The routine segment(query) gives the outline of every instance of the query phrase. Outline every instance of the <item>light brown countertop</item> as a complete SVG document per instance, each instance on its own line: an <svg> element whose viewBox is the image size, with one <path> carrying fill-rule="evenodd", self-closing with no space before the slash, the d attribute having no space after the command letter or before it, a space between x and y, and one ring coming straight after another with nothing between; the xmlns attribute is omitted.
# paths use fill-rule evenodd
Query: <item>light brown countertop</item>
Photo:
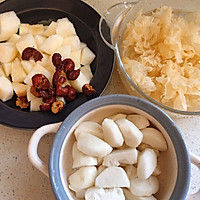
<svg viewBox="0 0 200 200"><path fill-rule="evenodd" d="M28 143L31 136L34 131L32 130L24 130L12 128L0 125L0 200L54 200L55 198L52 191L49 179L39 171L35 168L31 164L28 159L27 152ZM200 156L200 116L180 116L176 117L172 117L182 132L187 146L190 151L194 153L198 156ZM103 94L104 95L114 93L126 93L126 92L120 81L117 71L114 69L111 79L108 85ZM43 160L47 162L49 153L50 147L52 143L54 135L50 134L45 136L41 141L39 147L39 154ZM104 10L117 2L121 2L118 0L111 0L107 1L99 0L84 0L100 13L103 13ZM200 175L199 171L196 167L192 167L192 185L190 189L190 193L196 190L200 184Z"/></svg>

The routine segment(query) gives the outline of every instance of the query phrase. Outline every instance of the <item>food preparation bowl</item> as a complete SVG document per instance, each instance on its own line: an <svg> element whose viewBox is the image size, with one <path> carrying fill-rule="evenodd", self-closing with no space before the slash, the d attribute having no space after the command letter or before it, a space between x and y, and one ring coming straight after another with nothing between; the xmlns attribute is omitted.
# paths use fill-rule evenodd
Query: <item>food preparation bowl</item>
<svg viewBox="0 0 200 200"><path fill-rule="evenodd" d="M76 200L75 194L69 189L69 183L68 179L72 172L72 146L75 140L74 131L76 127L85 121L91 120L101 124L102 120L107 117L118 113L129 114L139 114L145 116L150 121L151 125L157 128L163 135L167 143L167 151L160 152L159 160L161 171L161 175L159 175L159 180L160 188L157 194L155 195L158 200L164 200L168 199L175 200L182 200L187 197L189 199L196 198L196 200L200 198L199 193L187 196L190 182L191 171L191 162L199 167L200 159L188 152L180 131L170 117L164 113L161 109L146 100L128 95L107 95L105 96L95 98L85 103L76 109L65 119L63 123L59 123L46 125L36 130L30 140L28 148L28 155L30 160L34 166L50 178L51 183L56 199L61 200L65 199ZM54 141L52 146L48 165L39 158L37 151L40 140L46 133L56 133Z"/></svg>

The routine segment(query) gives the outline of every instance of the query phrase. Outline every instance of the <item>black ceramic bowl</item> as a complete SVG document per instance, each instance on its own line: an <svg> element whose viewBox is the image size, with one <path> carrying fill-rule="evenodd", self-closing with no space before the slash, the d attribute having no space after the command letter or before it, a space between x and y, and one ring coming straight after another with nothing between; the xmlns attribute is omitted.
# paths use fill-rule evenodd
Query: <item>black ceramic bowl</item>
<svg viewBox="0 0 200 200"><path fill-rule="evenodd" d="M56 122L63 121L67 115L77 107L92 98L99 96L103 91L105 87L109 80L111 73L112 73L114 56L112 51L107 47L101 39L98 29L98 25L100 17L96 11L86 4L80 1L76 0L25 0L27 1L21 0L9 0L0 4L0 13L8 11L14 10L20 19L22 23L37 24L35 23L49 22L52 20L56 20L60 18L67 17L74 25L78 35L81 41L86 43L91 50L95 53L96 57L91 66L92 71L94 76L91 82L92 86L96 89L97 93L93 96L87 97L81 93L74 101L66 104L62 112L56 115L49 112L30 112L27 110L22 110L15 105L16 97L14 97L10 100L4 103L0 101L0 123L6 125L21 128L28 128L33 129L41 126L48 123L52 123Z"/></svg>

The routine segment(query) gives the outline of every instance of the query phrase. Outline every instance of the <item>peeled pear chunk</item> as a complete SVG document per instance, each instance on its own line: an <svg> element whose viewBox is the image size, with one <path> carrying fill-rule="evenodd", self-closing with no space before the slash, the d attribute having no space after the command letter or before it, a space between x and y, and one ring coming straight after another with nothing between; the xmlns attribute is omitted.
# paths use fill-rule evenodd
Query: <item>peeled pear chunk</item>
<svg viewBox="0 0 200 200"><path fill-rule="evenodd" d="M132 115L127 115L127 119L133 123L134 123L134 124L138 129L142 129L148 127L150 124L149 120L144 116L139 114L130 114Z"/></svg>
<svg viewBox="0 0 200 200"><path fill-rule="evenodd" d="M88 188L94 185L95 179L97 174L97 170L96 167L92 166L86 166L88 167L83 167L79 168L76 172L69 176L69 188L74 191L80 191L80 190Z"/></svg>
<svg viewBox="0 0 200 200"><path fill-rule="evenodd" d="M18 58L14 58L16 59L12 62L11 70L12 69L11 73L12 81L15 82L22 82L20 83L24 82L24 81L27 76L27 75L24 70L19 59Z"/></svg>
<svg viewBox="0 0 200 200"><path fill-rule="evenodd" d="M112 147L108 144L102 140L95 136L89 133L86 133L82 132L79 136L77 142L77 148L82 152L88 155L92 156L103 157L110 153L112 151Z"/></svg>
<svg viewBox="0 0 200 200"><path fill-rule="evenodd" d="M129 164L131 165L137 162L138 153L136 149L137 148L127 148L129 149L115 150L111 152L111 153L104 157L103 165L106 166L118 166L124 164Z"/></svg>
<svg viewBox="0 0 200 200"><path fill-rule="evenodd" d="M80 123L75 130L74 134L75 134L76 139L78 139L80 133L83 132L89 133L96 136L101 139L103 139L103 133L102 126L96 122L92 121L86 121L81 123Z"/></svg>
<svg viewBox="0 0 200 200"><path fill-rule="evenodd" d="M76 168L86 166L90 166L97 165L97 158L92 156L89 156L85 154L78 150L77 146L77 142L74 142L72 150L72 154L73 162L72 168Z"/></svg>
<svg viewBox="0 0 200 200"><path fill-rule="evenodd" d="M21 55L25 48L30 47L36 48L37 50L37 45L35 39L32 34L28 33L28 34L21 36L18 40L16 44L17 49Z"/></svg>
<svg viewBox="0 0 200 200"><path fill-rule="evenodd" d="M91 187L90 189L89 187L85 193L85 200L125 200L124 193L123 195L123 190L121 188L117 188L105 189L101 188Z"/></svg>
<svg viewBox="0 0 200 200"><path fill-rule="evenodd" d="M56 34L54 35L52 35L48 37L40 47L40 50L50 55L54 53L56 50L57 49L62 45L63 39L62 37Z"/></svg>
<svg viewBox="0 0 200 200"><path fill-rule="evenodd" d="M105 118L102 123L103 132L104 136L104 140L113 147L119 147L123 145L124 140L121 132L119 128L115 122L111 119Z"/></svg>
<svg viewBox="0 0 200 200"><path fill-rule="evenodd" d="M137 177L134 179L130 180L130 186L129 191L130 189L131 193L137 196L151 196L151 195L156 193L157 192L159 188L159 184L158 180L155 176L151 176L147 179L143 180Z"/></svg>
<svg viewBox="0 0 200 200"><path fill-rule="evenodd" d="M86 66L82 66L80 69L82 73L86 76L88 80L91 80L93 76L90 65L84 65Z"/></svg>
<svg viewBox="0 0 200 200"><path fill-rule="evenodd" d="M26 96L27 92L27 85L26 85L22 83L18 83L12 82L13 89L17 96L19 97Z"/></svg>
<svg viewBox="0 0 200 200"><path fill-rule="evenodd" d="M2 63L2 66L4 71L7 77L8 76L11 74L12 70L12 62L8 63Z"/></svg>
<svg viewBox="0 0 200 200"><path fill-rule="evenodd" d="M71 50L74 51L80 49L80 40L78 36L76 35L72 36L70 36L64 39L63 41L63 45L67 45L71 46Z"/></svg>
<svg viewBox="0 0 200 200"><path fill-rule="evenodd" d="M138 158L137 172L137 176L141 179L146 179L150 177L156 168L157 164L157 156L155 152L154 151L154 150L148 148L146 149L142 152L141 153Z"/></svg>
<svg viewBox="0 0 200 200"><path fill-rule="evenodd" d="M87 65L91 64L95 57L95 55L86 45L86 47L82 49L80 60L80 63L83 65Z"/></svg>
<svg viewBox="0 0 200 200"><path fill-rule="evenodd" d="M126 173L123 168L114 166L110 166L101 172L96 178L95 182L95 186L101 188L108 188L125 187L130 187L130 182Z"/></svg>
<svg viewBox="0 0 200 200"><path fill-rule="evenodd" d="M143 136L143 135L139 129L131 122L128 120L124 118L117 120L116 123L118 126L124 138L126 144L131 147L136 147L141 143Z"/></svg>
<svg viewBox="0 0 200 200"><path fill-rule="evenodd" d="M12 98L13 96L13 88L11 83L10 80L9 80L5 77L4 76L0 76L0 99L4 102Z"/></svg>
<svg viewBox="0 0 200 200"><path fill-rule="evenodd" d="M143 134L143 138L142 142L149 145L154 148L161 151L166 151L167 149L167 145L166 141L164 137L160 131L156 129L151 127L147 127L147 128L141 130Z"/></svg>
<svg viewBox="0 0 200 200"><path fill-rule="evenodd" d="M127 115L126 114L118 113L119 114L114 114L108 117L110 119L114 120L115 121L122 118L126 118Z"/></svg>
<svg viewBox="0 0 200 200"><path fill-rule="evenodd" d="M128 165L124 167L124 169L129 179L129 180L133 179L137 177L137 168L133 165Z"/></svg>
<svg viewBox="0 0 200 200"><path fill-rule="evenodd" d="M12 61L16 56L18 52L16 47L14 43L6 42L2 42L4 43L0 43L0 62L4 62L7 63Z"/></svg>
<svg viewBox="0 0 200 200"><path fill-rule="evenodd" d="M37 97L33 98L30 102L30 111L40 111L40 105L44 103L42 98L38 98Z"/></svg>
<svg viewBox="0 0 200 200"><path fill-rule="evenodd" d="M149 196L136 196L131 193L129 189L125 188L123 188L123 192L126 200L156 200L156 199L153 195Z"/></svg>
<svg viewBox="0 0 200 200"><path fill-rule="evenodd" d="M20 19L19 19L14 11L7 11L9 12L1 13L0 16L0 41L3 41L9 39L13 34L17 33L18 29L20 25Z"/></svg>
<svg viewBox="0 0 200 200"><path fill-rule="evenodd" d="M84 199L85 197L85 193L87 189L81 189L83 190L76 191L75 194L77 198Z"/></svg>

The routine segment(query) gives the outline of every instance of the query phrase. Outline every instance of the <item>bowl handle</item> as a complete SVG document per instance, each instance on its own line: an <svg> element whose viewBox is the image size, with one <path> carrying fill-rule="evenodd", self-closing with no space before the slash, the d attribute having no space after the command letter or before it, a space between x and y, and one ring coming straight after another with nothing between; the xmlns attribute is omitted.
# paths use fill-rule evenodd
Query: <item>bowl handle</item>
<svg viewBox="0 0 200 200"><path fill-rule="evenodd" d="M43 136L49 133L56 133L61 124L61 122L57 123L56 123L45 125L37 129L33 134L29 142L28 147L28 157L31 163L40 171L48 177L49 177L48 167L49 166L45 163L39 158L37 150L38 150L38 146L39 142Z"/></svg>
<svg viewBox="0 0 200 200"><path fill-rule="evenodd" d="M200 170L200 158L192 153L190 151L190 157L191 163L198 167ZM197 192L193 194L189 194L186 199L187 200L200 200L200 187Z"/></svg>
<svg viewBox="0 0 200 200"><path fill-rule="evenodd" d="M121 23L128 12L134 5L140 1L141 0L134 0L131 2L124 2L118 3L107 9L101 16L99 23L99 31L102 39L107 46L114 50L115 50L115 41L117 41L118 36L119 32L119 28L121 24Z"/></svg>

